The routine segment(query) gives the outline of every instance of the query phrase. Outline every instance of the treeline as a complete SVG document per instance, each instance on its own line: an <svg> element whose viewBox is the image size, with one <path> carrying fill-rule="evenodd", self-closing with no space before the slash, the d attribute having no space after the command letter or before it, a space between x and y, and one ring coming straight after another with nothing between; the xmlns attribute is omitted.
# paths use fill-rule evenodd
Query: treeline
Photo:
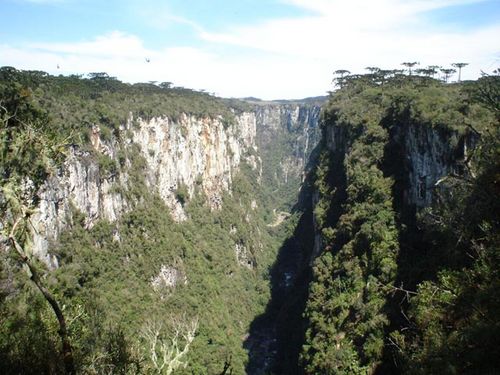
<svg viewBox="0 0 500 375"><path fill-rule="evenodd" d="M316 221L322 234L323 251L316 259L305 312L306 336L300 360L304 373L339 374L407 373L412 374L492 374L500 371L500 299L497 291L500 286L499 196L500 144L500 75L485 75L477 81L450 86L426 76L405 75L373 69L369 74L358 76L343 75L335 81L342 87L333 93L324 110L324 128L322 153L315 177L319 201L315 208ZM462 158L451 162L462 166L441 181L435 191L433 205L422 211L408 205L405 192L408 188L403 140L400 135L410 126L426 127L438 133L454 147L458 147L457 139L473 138L477 144Z"/></svg>
<svg viewBox="0 0 500 375"><path fill-rule="evenodd" d="M137 119L147 120L154 117L169 117L174 120L183 114L191 115L201 118L207 117L214 118L221 116L228 125L234 123L234 109L229 108L234 102L228 103L207 93L180 87L175 87L169 82L158 83L154 82L129 84L103 73L90 73L86 76L81 75L61 76L53 76L41 71L23 71L10 67L0 67L0 81L3 86L18 90L23 90L23 94L31 98L32 105L43 110L50 118L52 125L59 132L71 137L72 142L81 146L88 144L92 126L98 124L101 129L101 136L106 140L120 136L119 128L127 123L131 114ZM246 109L244 103L234 107L239 111Z"/></svg>
<svg viewBox="0 0 500 375"><path fill-rule="evenodd" d="M450 64L455 68L444 67L437 65L430 65L424 68L414 68L420 64L417 62L405 62L401 64L408 69L384 69L377 67L371 66L364 68L369 72L364 74L355 74L345 69L339 69L334 72L335 77L332 82L340 88L352 82L362 80L366 83L370 83L379 85L383 85L389 82L393 82L402 83L410 79L417 81L425 82L431 80L440 80L447 83L452 76L458 71L457 83L461 83L461 75L462 69L468 65L468 63L456 63Z"/></svg>
<svg viewBox="0 0 500 375"><path fill-rule="evenodd" d="M173 222L169 210L154 190L145 183L145 160L134 143L121 142L119 128L127 121L130 110L137 116L174 116L184 113L200 116L230 116L233 112L223 101L206 94L152 85L127 85L101 74L89 78L48 76L39 72L24 72L2 67L0 77L0 373L5 374L118 374L197 373L243 373L246 357L243 342L252 319L263 311L269 295L267 274L283 235L280 228L268 228L265 219L272 211L272 186L265 193L258 183L258 172L242 164L239 172L232 175L232 194L224 193L221 211L211 211L199 187L192 198L181 189L177 191L189 219L182 223ZM90 149L86 135L94 124L101 128L101 136L116 148L118 160L94 160L100 153L80 152L82 164L96 164L103 179L113 182L108 169L127 175L128 187L116 186L114 192L129 197L130 210L115 222L99 220L89 229L84 215L74 208L57 242L50 244L49 253L58 259L59 269L50 270L32 254L32 220L40 201L40 188L48 178L59 176L69 148ZM154 279L161 273L175 275L176 285L154 284ZM235 251L237 244L249 260L245 267L239 264Z"/></svg>

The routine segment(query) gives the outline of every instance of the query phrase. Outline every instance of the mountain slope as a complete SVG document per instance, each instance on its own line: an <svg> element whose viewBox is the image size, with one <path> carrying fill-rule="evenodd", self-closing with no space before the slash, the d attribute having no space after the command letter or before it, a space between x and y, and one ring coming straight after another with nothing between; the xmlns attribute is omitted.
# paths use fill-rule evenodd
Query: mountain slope
<svg viewBox="0 0 500 375"><path fill-rule="evenodd" d="M268 270L285 234L283 225L274 225L278 213L289 209L296 198L307 159L318 138L318 105L280 104L253 105L243 102L230 102L188 90L146 84L128 85L99 73L86 80L79 77L52 77L40 72L20 72L10 68L2 68L2 98L17 98L16 107L2 114L25 123L32 121L20 108L35 109L44 115L39 120L45 129L57 129L57 139L64 143L64 160L47 168L36 189L29 190L34 199L25 202L34 213L28 219L31 235L23 237L23 245L53 270L44 274L47 285L64 307L79 371L150 371L156 367L152 352L161 357L162 346L177 337L179 350L189 349L177 364L187 363L186 372L218 373L227 365L237 373L243 372L247 355L243 345L251 320L263 310L269 295ZM50 310L32 288L19 267L19 260L9 254L2 272L5 295L2 299L2 371L6 373L39 372L61 363L57 358L57 341ZM18 324L35 333L30 343L16 339L26 334ZM13 210L2 219L6 229L12 227ZM5 187L13 177L11 164L6 164ZM18 358L38 350L30 362L18 362ZM6 143L4 152L15 155L18 151ZM188 339L186 327L195 328L195 337ZM153 331L158 333L157 346L152 350ZM26 304L27 299L36 299L33 308ZM30 313L26 319L20 311L24 309ZM51 356L42 355L46 350L53 351ZM271 135L271 142L262 134Z"/></svg>
<svg viewBox="0 0 500 375"><path fill-rule="evenodd" d="M408 77L403 81L397 79L381 84L368 76L355 79L334 95L325 108L322 152L316 172L316 189L318 197L315 207L316 226L320 234L316 243L313 277L306 306L307 330L301 358L306 373L350 374L355 373L473 373L480 368L482 373L494 373L498 368L496 361L483 362L484 356L496 357L496 342L498 299L490 292L498 282L497 244L498 209L494 208L495 214L482 210L487 206L495 207L492 200L498 190L498 182L493 171L498 160L494 150L498 145L498 113L483 95L486 86L499 84L498 77L486 77L475 83L460 85L446 85L421 77ZM472 289L484 290L483 300L470 294ZM482 181L489 181L484 185L485 195L476 193ZM468 206L475 200L477 207Z"/></svg>

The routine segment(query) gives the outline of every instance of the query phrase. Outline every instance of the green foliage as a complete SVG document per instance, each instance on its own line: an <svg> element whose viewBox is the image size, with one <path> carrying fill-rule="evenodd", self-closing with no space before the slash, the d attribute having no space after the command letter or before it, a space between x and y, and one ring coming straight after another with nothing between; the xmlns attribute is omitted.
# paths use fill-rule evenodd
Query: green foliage
<svg viewBox="0 0 500 375"><path fill-rule="evenodd" d="M324 136L315 172L315 222L323 237L323 251L316 259L305 313L308 323L301 359L307 373L336 374L370 374L380 369L384 360L396 358L398 371L417 374L438 373L496 373L499 367L499 326L499 205L498 77L488 77L461 85L446 85L427 77L407 77L374 69L371 75L342 77L342 89L335 93L323 110ZM189 217L184 223L173 222L161 198L150 192L145 180L146 161L136 145L120 142L116 160L92 150L87 157L97 163L102 178L126 171L129 185L113 189L130 203L129 211L113 224L101 219L88 229L84 215L75 209L68 226L53 249L61 267L42 278L63 304L79 373L88 374L112 373L125 374L153 372L147 344L140 336L148 322L154 321L162 325L162 339L172 338L172 316L196 317L200 324L186 359L188 366L177 370L182 374L220 374L228 362L235 373L244 373L247 356L243 346L252 318L263 313L270 296L270 268L282 243L293 240L294 226L301 221L293 214L285 226L269 227L276 209L290 209L300 183L299 179L283 182L281 162L294 150L294 132L273 139L274 143L261 154L265 168L262 175L244 164L233 178L232 193L223 195L222 210L211 211L199 190L191 197L182 183L174 194ZM223 101L205 94L164 84L125 84L104 73L93 73L88 77L50 77L47 73L0 68L0 154L2 229L8 228L26 193L35 192L63 159L64 149L70 142L90 150L91 128L98 124L102 141L113 142L132 136L122 126L155 116L179 117L183 114L217 118L226 126L235 127L234 113L248 109L247 104ZM465 175L444 181L438 203L419 215L415 226L407 225L395 193L395 162L388 155L395 129L412 125L435 128L457 147L463 136L474 132L479 139ZM57 326L46 303L33 289L14 258L2 255L0 273L0 373L57 373L62 371ZM174 286L152 287L152 281L164 266L175 269L178 277ZM414 288L401 306L390 298L397 290L395 283L409 280ZM408 259L401 259L401 251L413 246L426 249L428 256ZM236 246L245 251L244 265L235 253ZM401 307L405 312L403 325L399 318ZM423 269L411 270L415 263Z"/></svg>
<svg viewBox="0 0 500 375"><path fill-rule="evenodd" d="M184 184L180 184L175 192L175 196L178 201L184 206L186 203L189 197L189 193L186 185Z"/></svg>
<svg viewBox="0 0 500 375"><path fill-rule="evenodd" d="M128 85L100 73L88 79L77 77L52 77L40 72L23 72L8 68L0 68L2 132L2 184L14 179L18 185L27 176L33 178L37 189L52 171L38 166L41 156L57 166L56 151L73 143L84 161L97 164L101 178L127 172L127 187L115 185L111 192L123 195L131 209L116 222L98 221L89 229L83 214L74 209L67 228L49 250L58 258L60 267L44 276L44 280L64 308L78 372L83 374L118 373L148 373L147 347L139 337L146 323L152 319L168 327L170 316L186 314L198 317L200 325L187 357L188 368L176 370L180 373L212 374L221 372L225 362L230 360L231 368L238 373L243 373L247 356L243 346L251 320L263 311L269 295L268 269L285 234L279 228L268 228L272 186L262 190L257 172L244 164L233 177L232 194L223 195L222 211L213 211L208 208L203 194L197 191L189 200L186 186L180 185L176 195L188 214L188 220L182 223L174 223L162 200L151 192L145 181L146 161L137 146L118 139L131 134L119 129L129 120L130 110L136 117L167 116L174 119L182 114L219 118L227 126L235 126L233 111L221 100L185 89L147 85ZM22 289L9 272L20 271L8 261L1 271L0 328L0 373L56 373L62 371L58 350L57 326L48 319L47 306L41 303L26 303L33 294L29 288ZM174 288L166 286L156 292L151 285L163 266L173 267L183 276ZM99 127L101 140L115 144L117 149L116 159L91 148L90 141L94 124ZM236 244L244 246L249 263L240 266L235 253ZM25 124L43 129L44 138L32 136ZM64 139L62 143L50 142L52 134L56 140ZM242 104L235 111L248 108Z"/></svg>
<svg viewBox="0 0 500 375"><path fill-rule="evenodd" d="M498 338L499 285L498 190L499 153L497 77L488 77L461 85L448 85L415 77L396 78L381 82L362 76L343 81L342 89L333 94L323 113L326 133L335 144L330 150L325 142L316 172L315 188L320 196L315 209L315 218L323 237L323 253L315 260L313 280L305 313L309 323L301 360L306 372L332 374L371 373L381 368L416 374L441 373L496 373L499 367ZM435 204L419 215L417 226L401 219L399 215L407 215L399 202L395 204L395 192L391 172L400 179L402 172L394 170L397 163L387 152L398 141L390 138L398 128L410 125L436 129L458 147L459 137L480 136L464 176L449 177L442 184ZM390 299L392 293L404 291L393 286L396 281L416 286L416 292L405 291L408 304ZM405 258L398 258L400 248L405 248ZM416 254L413 247L427 251L423 255ZM401 329L386 333L402 321ZM393 358L398 360L394 370Z"/></svg>
<svg viewBox="0 0 500 375"><path fill-rule="evenodd" d="M47 113L37 107L33 100L32 91L14 80L0 80L0 175L0 234L2 250L0 258L2 265L0 269L1 280L7 274L6 283L0 283L1 295L0 304L2 328L0 332L0 354L3 373L52 373L61 372L63 368L61 364L65 361L65 369L71 372L74 366L70 347L63 322L55 329L55 317L60 323L63 319L57 301L44 286L39 265L27 255L25 248L30 242L30 218L39 202L39 188L55 170L64 157L65 141L52 127ZM25 270L38 289L35 295L28 285L21 283L28 280ZM14 69L2 69L0 77L13 75ZM60 355L57 342L62 340L62 349L67 356ZM14 305L7 304L9 299L14 299ZM20 293L14 293L21 287ZM30 334L30 328L36 331ZM15 279L21 281L16 285ZM50 309L46 302L52 304ZM41 291L45 298L41 298Z"/></svg>
<svg viewBox="0 0 500 375"><path fill-rule="evenodd" d="M105 175L112 175L116 174L118 166L117 167L116 161L109 156L105 154L98 154L97 157L98 166L101 172Z"/></svg>
<svg viewBox="0 0 500 375"><path fill-rule="evenodd" d="M65 136L71 136L71 142L81 145L87 145L89 133L93 125L100 125L102 140L110 140L113 135L118 137L120 127L126 124L128 120L140 118L146 120L156 117L167 117L177 120L182 114L193 115L199 118L217 118L221 115L226 126L233 125L234 115L225 102L206 93L163 85L157 86L153 84L138 83L133 85L121 82L105 73L91 73L88 78L77 76L51 76L44 72L32 71L20 71L10 67L1 67L0 72L0 83L13 84L23 88L32 98L33 102L49 114L54 130Z"/></svg>
<svg viewBox="0 0 500 375"><path fill-rule="evenodd" d="M307 372L335 374L340 373L370 373L380 360L384 343L384 330L388 322L384 309L386 300L383 286L395 279L398 243L391 191L392 181L384 176L380 168L387 139L387 132L376 117L380 110L370 110L376 97L368 93L355 99L353 104L356 109L363 99L370 101L365 103L366 113L338 109L335 115L339 122L352 124L355 134L349 137L351 145L344 158L346 199L342 207L342 213L334 226L326 218L337 189L344 189L342 185L330 187L326 179L330 169L336 166L327 164L328 159L323 155L316 173L316 185L321 196L315 211L316 219L326 237L326 251L317 259L306 312L309 322L302 358Z"/></svg>
<svg viewBox="0 0 500 375"><path fill-rule="evenodd" d="M142 201L116 223L98 221L90 230L85 228L83 215L75 210L71 227L63 234L54 250L61 266L50 275L50 287L64 303L75 356L79 372L93 374L111 371L115 373L149 373L148 347L139 337L148 321L154 320L168 327L170 316L186 313L199 318L200 325L187 357L188 369L178 369L179 373L219 373L228 357L235 372L243 373L246 357L242 344L252 318L263 311L269 295L269 286L264 277L280 243L277 232L269 233L260 208L251 211L250 206L255 197L252 190L256 188L255 172L245 167L241 175L234 176L233 194L224 196L223 210L212 212L205 204L205 199L200 193L184 204L190 219L182 224L174 223L160 197L142 192ZM5 368L12 368L12 373L31 373L16 365L21 353L39 350L26 365L38 371L58 364L57 349L47 356L57 343L56 327L41 325L36 320L25 322L17 332L12 324L2 324L1 344ZM172 289L157 292L152 289L151 281L158 273L162 265L173 266L186 276L187 284L179 283ZM236 260L234 249L236 243L243 243L252 257L253 269L240 266ZM3 309L2 319L11 320L20 319L24 314ZM20 302L11 300L0 305L4 309L19 309ZM40 314L40 305L32 304L24 308L32 314ZM31 330L41 337L33 336L32 341L27 339ZM22 347L12 346L12 340L17 340ZM26 341L18 340L19 336L26 337Z"/></svg>
<svg viewBox="0 0 500 375"><path fill-rule="evenodd" d="M25 292L15 296L13 300L0 302L0 373L5 374L33 374L63 372L62 363L59 353L59 339L51 322L52 312L38 291L33 290L29 284L24 284ZM23 275L16 275L18 280L23 280Z"/></svg>
<svg viewBox="0 0 500 375"><path fill-rule="evenodd" d="M316 157L312 148L318 141L320 137L320 130L307 123L315 114L321 104L314 102L310 105L305 105L297 102L298 108L291 102L283 101L280 108L276 102L272 102L268 108L256 105L257 117L261 116L262 125L258 127L256 138L259 149L258 153L253 151L257 161L262 167L261 184L267 195L273 197L267 206L269 221L273 221L274 214L272 210L290 212L296 204L300 188L304 182L303 179L309 168L307 164ZM295 123L290 119L289 114L298 109L298 115ZM301 158L304 162L303 166L298 162ZM270 113L277 117L271 118ZM268 122L263 120L269 118Z"/></svg>
<svg viewBox="0 0 500 375"><path fill-rule="evenodd" d="M159 196L142 193L140 203L116 223L100 221L90 230L86 230L76 211L74 215L72 228L62 235L56 250L60 264L53 287L69 301L80 300L86 305L95 301L96 308L101 312L99 320L103 326L122 327L128 352L147 351L144 342L137 340L147 321L154 320L168 326L170 316L185 313L199 318L199 328L187 358L188 366L186 370L179 369L179 373L219 373L225 361L230 357L233 371L243 372L246 356L242 344L252 318L262 312L269 295L269 286L264 277L279 245L281 233L271 233L263 218L264 209L249 210L253 199L262 202L253 193L258 187L254 170L244 166L241 173L233 177L233 193L223 197L222 211L212 211L206 206L204 196L199 193L183 204L190 219L182 223L174 223ZM187 284L179 283L173 289L169 287L155 293L150 282L158 273L162 265L174 267L186 276ZM234 249L236 243L243 244L249 253L254 268L248 269L237 263ZM95 353L107 353L100 343L80 359L85 365ZM184 189L187 197L187 189L181 185L178 194ZM91 326L97 324L92 321L84 324ZM130 366L135 366L132 357Z"/></svg>
<svg viewBox="0 0 500 375"><path fill-rule="evenodd" d="M3 81L0 75L0 153L2 160L0 167L0 173L2 177L2 186L11 185L11 189L15 185L19 185L25 177L29 176L35 190L44 182L50 172L50 168L55 166L55 163L60 162L63 156L62 149L64 142L58 133L51 126L47 112L39 108L34 101L32 90L14 81Z"/></svg>
<svg viewBox="0 0 500 375"><path fill-rule="evenodd" d="M439 265L436 279L426 280L418 284L418 293L411 299L408 316L411 323L410 329L403 329L392 334L402 366L408 373L419 374L434 373L455 374L496 373L500 367L499 321L500 301L497 290L500 286L500 246L498 213L500 209L498 201L499 185L500 136L498 126L494 134L485 134L474 158L474 168L478 176L472 180L453 179L447 182L448 194L442 199L441 204L425 212L419 220L425 229L426 243L433 251L440 252L444 260Z"/></svg>

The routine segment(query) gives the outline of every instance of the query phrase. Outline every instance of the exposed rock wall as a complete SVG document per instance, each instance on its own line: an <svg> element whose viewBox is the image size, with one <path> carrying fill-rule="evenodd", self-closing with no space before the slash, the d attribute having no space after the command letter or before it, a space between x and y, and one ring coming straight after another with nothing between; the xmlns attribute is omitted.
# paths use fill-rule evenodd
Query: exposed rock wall
<svg viewBox="0 0 500 375"><path fill-rule="evenodd" d="M220 120L201 119L183 114L178 121L174 122L167 118L155 118L150 121L139 120L139 128L133 132L133 142L139 145L148 165L147 179L150 187L157 189L160 196L171 210L175 220L180 221L187 219L181 204L178 200L175 193L181 184L185 186L190 196L194 193L195 187L199 185L206 195L210 206L214 209L220 208L222 192L230 189L233 171L238 167L246 152L251 148L255 148L256 125L255 116L251 113L244 113L236 118L236 124L225 127Z"/></svg>
<svg viewBox="0 0 500 375"><path fill-rule="evenodd" d="M270 103L257 106L255 111L258 131L257 138L257 143L262 152L267 152L273 156L280 159L278 169L273 171L274 177L284 184L288 183L290 178L299 178L302 183L305 169L311 153L321 139L320 122L321 104L286 104Z"/></svg>
<svg viewBox="0 0 500 375"><path fill-rule="evenodd" d="M469 151L474 147L475 138L470 134L460 136L454 132L440 130L419 124L412 124L405 128L398 128L395 137L395 141L401 144L403 155L403 168L407 179L404 192L404 203L408 205L414 205L418 208L428 207L432 203L436 189L438 189L439 181L446 176L453 174L460 175L466 172L465 167Z"/></svg>
<svg viewBox="0 0 500 375"><path fill-rule="evenodd" d="M319 105L266 103L255 105L253 112L244 112L235 116L235 122L229 125L220 118L199 118L185 114L174 120L168 117L157 117L147 120L130 116L128 122L120 128L120 137L104 141L98 126L93 127L90 138L91 152L75 148L71 150L65 163L57 175L50 178L42 189L39 209L33 219L33 252L52 267L57 267L57 260L49 254L50 245L71 222L73 206L84 214L86 226L90 228L99 219L114 221L134 206L135 202L129 201L120 192L130 187L129 169L132 160L119 160L120 149L137 147L145 161L144 180L149 190L158 194L169 209L174 220L181 221L187 219L179 193L180 189L191 197L197 188L204 193L211 208L216 209L221 208L223 192L231 190L232 178L243 160L260 173L272 174L284 186L290 182L301 184L309 156L320 139L319 119L321 109ZM99 156L120 167L115 171L106 171L99 163ZM273 160L279 163L274 167Z"/></svg>
<svg viewBox="0 0 500 375"><path fill-rule="evenodd" d="M90 153L72 148L64 165L57 175L51 177L42 188L39 207L32 219L33 227L33 253L52 267L57 267L57 260L49 254L48 250L50 242L56 240L72 219L72 207L78 208L85 216L85 223L89 228L98 219L116 220L129 206L120 194L114 193L112 188L115 183L126 184L127 175L113 176L106 176Z"/></svg>
<svg viewBox="0 0 500 375"><path fill-rule="evenodd" d="M130 118L126 126L121 129L123 135L121 144L116 141L105 142L101 139L98 128L94 127L91 137L91 142L94 152L88 152L72 149L58 175L51 177L42 189L40 206L33 220L33 252L52 267L57 267L57 261L49 253L49 246L68 225L71 219L73 206L84 214L86 226L90 227L99 219L114 221L133 206L134 202L127 201L119 192L120 188L127 188L129 181L127 166L131 165L129 159L119 172L111 173L104 171L97 161L99 155L109 159L113 163L119 163L117 154L120 148L138 146L147 166L144 175L147 186L153 192L157 192L170 209L174 220L181 221L187 218L176 193L181 185L191 196L197 187L203 191L211 208L216 209L220 207L222 193L230 189L233 175L252 148L255 152L256 120L254 113L243 113L236 117L236 123L229 125L223 123L222 119L198 118L184 114L176 122L166 117L147 120ZM258 168L259 159L254 157L249 163Z"/></svg>
<svg viewBox="0 0 500 375"><path fill-rule="evenodd" d="M477 141L472 133L460 134L454 131L432 127L424 124L411 123L404 125L394 125L391 129L388 149L392 150L391 154L385 156L395 160L386 160L384 164L391 165L392 170L386 172L394 175L396 185L401 189L401 199L405 208L413 212L432 205L437 192L441 190L440 184L443 179L451 175L461 175L469 173L466 165L470 153ZM325 128L325 146L332 154L334 158L342 158L351 145L345 128L334 124L328 124ZM322 237L319 230L315 230L315 238L311 261L321 253L323 245ZM312 192L313 207L319 202L318 192ZM332 173L345 173L340 170ZM317 228L316 221L313 226Z"/></svg>

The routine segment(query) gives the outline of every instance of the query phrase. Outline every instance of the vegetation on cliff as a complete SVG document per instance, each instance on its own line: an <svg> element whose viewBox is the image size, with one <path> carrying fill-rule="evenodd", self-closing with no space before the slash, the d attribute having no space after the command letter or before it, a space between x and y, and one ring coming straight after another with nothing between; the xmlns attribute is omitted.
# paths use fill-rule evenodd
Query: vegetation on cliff
<svg viewBox="0 0 500 375"><path fill-rule="evenodd" d="M50 119L51 127L61 133L71 136L71 142L81 145L88 144L93 125L100 125L103 139L110 139L111 135L119 136L119 127L127 123L130 113L145 120L155 117L168 117L175 119L183 113L201 118L208 117L215 118L221 116L230 124L235 119L229 104L241 111L248 108L243 102L236 105L236 101L228 101L228 106L223 99L212 96L207 93L174 86L169 82L158 83L154 82L130 84L122 82L104 73L91 73L86 76L77 75L67 76L53 76L41 71L21 71L11 67L0 67L0 82L12 83L25 90L25 94L29 96L32 105L42 109Z"/></svg>
<svg viewBox="0 0 500 375"><path fill-rule="evenodd" d="M323 252L316 260L305 313L308 323L306 339L301 358L306 373L340 374L401 373L493 373L500 368L498 348L500 306L497 292L499 283L498 199L499 123L498 108L500 76L486 76L475 82L447 85L428 77L398 75L381 81L375 74L344 79L341 89L333 94L324 111L323 155L316 171L316 188L320 194L315 214L323 240ZM394 137L395 132L413 125L433 129L459 150L459 139L472 138L476 141L474 149L450 162L457 167L436 188L433 206L416 214L403 194L408 188L404 168L404 154L395 153L394 147L404 147ZM338 147L327 146L327 142L335 142Z"/></svg>
<svg viewBox="0 0 500 375"><path fill-rule="evenodd" d="M131 188L120 192L135 202L134 207L115 222L99 220L90 229L83 214L75 208L67 228L49 250L58 259L59 267L51 272L27 252L27 258L39 269L40 279L57 301L64 315L77 373L200 373L243 372L247 356L243 346L252 318L263 311L269 296L268 269L285 234L281 227L269 227L273 204L272 187L260 188L258 171L242 163L239 173L232 176L232 192L224 194L221 211L210 211L200 190L190 197L181 186L176 193L190 219L182 223L174 223L164 202L153 192L149 192L144 179L145 161L135 146L120 147L116 160L98 153L93 156L103 176L126 171ZM23 211L24 227L17 232L19 242L28 249L31 245L29 232L30 212L38 205L38 189L48 176L58 173L58 167L70 145L89 149L89 134L93 124L101 127L101 137L117 140L117 128L128 119L130 110L142 116L176 116L183 112L202 117L223 117L230 122L234 110L221 100L189 90L151 85L127 85L102 75L84 79L77 77L50 77L41 72L22 72L2 67L0 74L2 177L2 234L7 236L14 223L17 206L9 199L13 190L28 210ZM2 236L0 293L0 372L7 374L65 373L58 334L60 328L48 304L30 281L31 274L23 272L23 261ZM25 187L28 177L34 185Z"/></svg>
<svg viewBox="0 0 500 375"><path fill-rule="evenodd" d="M332 94L323 111L323 137L315 169L302 186L303 205L282 225L274 226L273 208L291 209L298 175L286 186L276 174L286 153L297 148L290 134L278 139L263 157L270 167L262 174L243 163L219 211L210 211L200 190L191 197L182 184L175 192L189 219L181 224L173 221L158 194L148 191L143 174L145 160L134 146L120 148L116 160L98 153L91 155L105 176L126 171L131 187L120 192L136 204L115 222L99 220L89 229L83 214L75 208L66 230L50 250L59 260L59 268L50 272L38 260L12 250L12 238L24 249L30 247L29 218L38 203L38 189L48 176L56 173L69 145L88 149L93 125L99 125L103 139L116 140L131 111L144 118L188 113L201 117L223 117L223 123L231 126L234 112L247 108L247 104L220 100L209 95L164 84L124 84L100 72L83 77L51 77L42 72L21 72L11 68L0 68L1 261L0 266L0 372L7 374L71 373L63 340L70 341L73 363L79 373L167 373L228 374L273 367L278 373L363 374L496 373L500 367L499 224L500 77L487 75L477 81L447 85L430 77L375 71L363 76L342 75L342 88ZM430 207L417 206L408 199L408 171L401 134L412 126L436 132L451 150L449 174L436 182ZM263 346L278 353L261 353L259 338L248 337L254 317L254 327L276 329ZM284 362L249 366L244 343L256 359ZM313 217L323 240L318 253L314 253ZM60 315L48 303L41 285L57 303ZM65 317L65 330L53 314ZM315 255L311 277L309 267L311 254Z"/></svg>

